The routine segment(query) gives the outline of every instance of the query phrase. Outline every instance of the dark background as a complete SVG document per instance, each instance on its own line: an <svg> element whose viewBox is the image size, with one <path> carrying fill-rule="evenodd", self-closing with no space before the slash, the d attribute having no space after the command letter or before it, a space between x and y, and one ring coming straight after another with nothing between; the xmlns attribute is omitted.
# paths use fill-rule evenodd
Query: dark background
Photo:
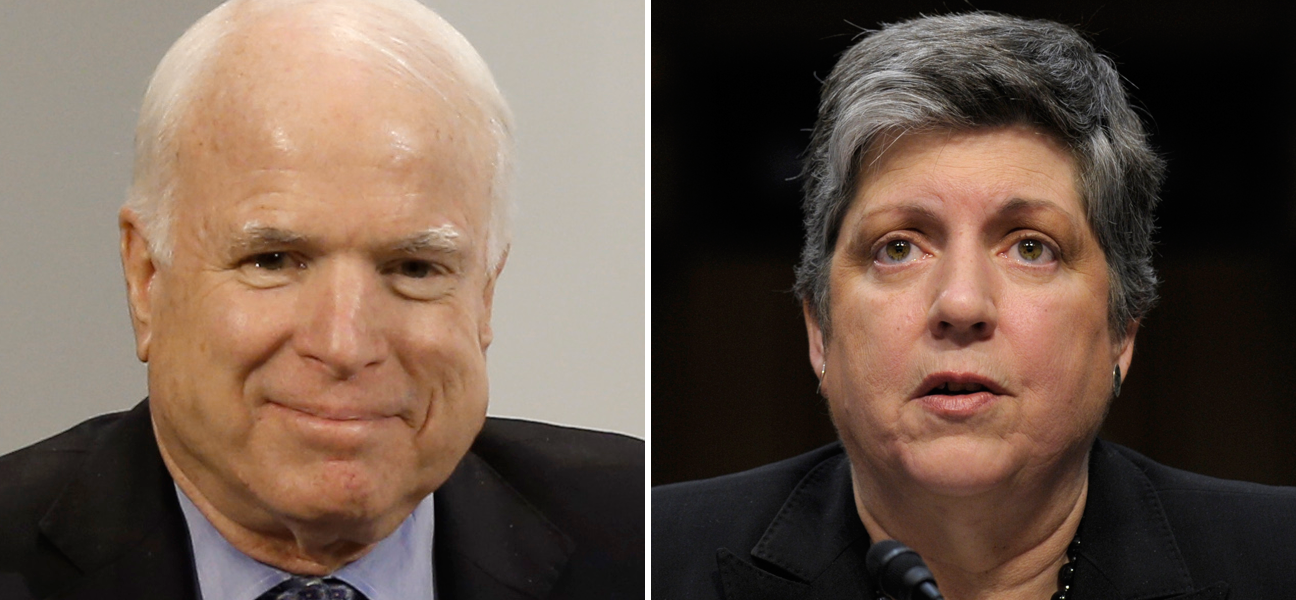
<svg viewBox="0 0 1296 600"><path fill-rule="evenodd" d="M652 4L652 293L652 475L654 484L713 476L789 457L835 439L826 408L816 393L800 309L790 291L801 240L799 164L814 119L820 80L861 29L920 15L983 9L1056 20L1078 27L1117 63L1149 128L1153 144L1169 161L1155 262L1162 278L1161 301L1142 325L1128 382L1109 415L1103 434L1167 464L1211 475L1296 485L1296 295L1296 21L1292 9L1277 2L1123 2L1051 1L1013 2L779 2L767 0L659 1Z"/></svg>

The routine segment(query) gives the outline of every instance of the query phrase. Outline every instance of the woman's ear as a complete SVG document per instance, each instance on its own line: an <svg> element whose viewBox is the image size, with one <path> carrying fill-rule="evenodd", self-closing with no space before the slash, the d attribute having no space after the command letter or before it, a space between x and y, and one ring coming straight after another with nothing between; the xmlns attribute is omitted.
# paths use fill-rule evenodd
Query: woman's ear
<svg viewBox="0 0 1296 600"><path fill-rule="evenodd" d="M1117 343L1116 351L1117 353L1116 364L1120 369L1122 375L1122 379L1127 379L1132 360L1135 339L1140 323L1136 320L1132 320L1126 328L1124 338Z"/></svg>
<svg viewBox="0 0 1296 600"><path fill-rule="evenodd" d="M803 301L803 314L807 330L809 346L809 356L812 367L817 377L822 377L826 366L826 354L825 339L817 317L809 301Z"/></svg>

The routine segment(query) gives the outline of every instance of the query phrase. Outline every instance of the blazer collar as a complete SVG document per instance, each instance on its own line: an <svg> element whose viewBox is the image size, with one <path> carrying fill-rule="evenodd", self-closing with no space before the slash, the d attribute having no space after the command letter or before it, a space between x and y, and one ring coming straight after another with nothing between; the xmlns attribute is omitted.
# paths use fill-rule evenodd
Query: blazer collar
<svg viewBox="0 0 1296 600"><path fill-rule="evenodd" d="M1154 484L1142 470L1108 444L1098 440L1091 450L1089 484L1085 512L1078 534L1081 544L1074 584L1078 599L1096 598L1130 600L1157 598L1227 598L1227 584L1219 583L1196 591Z"/></svg>
<svg viewBox="0 0 1296 600"><path fill-rule="evenodd" d="M747 557L725 547L717 551L718 576L726 597L730 600L776 598L872 598L872 584L864 568L864 559L871 542L854 508L849 462L841 451L818 463L797 485ZM1089 492L1079 535L1082 543L1073 587L1076 600L1145 600L1153 598L1171 600L1221 600L1228 597L1228 586L1222 582L1195 590L1153 484L1141 470L1106 444L1097 441L1091 453Z"/></svg>
<svg viewBox="0 0 1296 600"><path fill-rule="evenodd" d="M469 451L449 479L434 494L436 521L434 553L438 597L450 600L497 598L546 598L558 581L574 548L574 542L534 507L479 456Z"/></svg>
<svg viewBox="0 0 1296 600"><path fill-rule="evenodd" d="M172 486L172 480L163 463L154 438L147 399L105 429L95 446L90 449L78 472L39 522L40 531L80 572L83 577L67 579L52 576L36 583L35 595L67 599L118 597L161 597L181 599L196 598L196 584L188 535Z"/></svg>
<svg viewBox="0 0 1296 600"><path fill-rule="evenodd" d="M860 521L854 505L849 462L843 453L837 452L813 467L797 484L748 556L742 558L729 549L721 548L717 554L720 579L726 595L729 599L782 598L870 598L872 585L864 568L864 557L870 544L867 532Z"/></svg>

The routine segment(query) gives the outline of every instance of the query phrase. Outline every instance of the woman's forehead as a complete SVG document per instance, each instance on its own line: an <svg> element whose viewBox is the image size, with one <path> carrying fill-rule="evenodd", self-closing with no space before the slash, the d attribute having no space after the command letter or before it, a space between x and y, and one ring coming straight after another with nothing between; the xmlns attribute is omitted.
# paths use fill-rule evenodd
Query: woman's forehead
<svg viewBox="0 0 1296 600"><path fill-rule="evenodd" d="M1026 126L961 132L945 131L909 134L895 138L882 150L869 156L849 211L859 218L891 212L927 213L936 216L959 210L972 215L1022 211L1058 210L1076 217L1084 215L1074 161L1068 151L1050 137Z"/></svg>

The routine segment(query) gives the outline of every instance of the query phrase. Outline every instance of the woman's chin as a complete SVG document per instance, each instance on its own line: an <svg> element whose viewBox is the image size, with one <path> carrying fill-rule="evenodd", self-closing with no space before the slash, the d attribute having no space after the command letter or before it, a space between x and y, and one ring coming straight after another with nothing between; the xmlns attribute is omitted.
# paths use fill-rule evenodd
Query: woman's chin
<svg viewBox="0 0 1296 600"><path fill-rule="evenodd" d="M906 443L900 452L900 467L908 478L918 487L939 496L968 497L989 492L1009 482L1021 467L1013 457L1017 454L1001 440L959 436L951 436L928 441Z"/></svg>

